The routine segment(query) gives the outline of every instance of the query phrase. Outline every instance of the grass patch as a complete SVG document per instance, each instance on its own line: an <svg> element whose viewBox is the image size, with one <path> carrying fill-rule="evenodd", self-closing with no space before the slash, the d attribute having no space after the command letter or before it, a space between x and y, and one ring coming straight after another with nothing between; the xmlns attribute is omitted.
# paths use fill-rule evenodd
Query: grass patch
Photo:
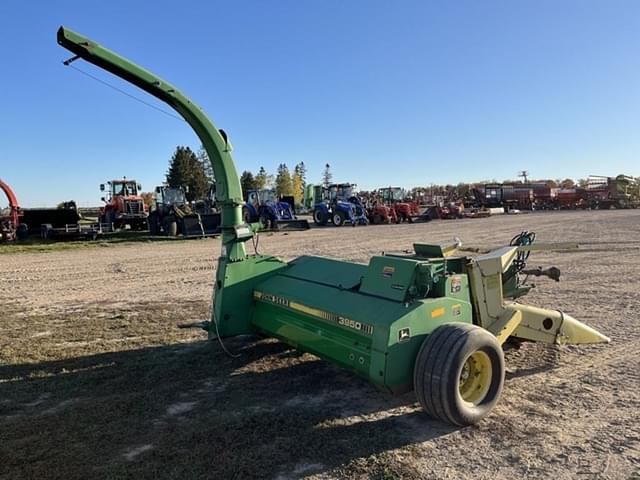
<svg viewBox="0 0 640 480"><path fill-rule="evenodd" d="M31 253L50 252L55 251L72 250L86 248L107 247L111 245L118 244L145 242L172 242L189 240L190 238L180 237L151 236L148 232L131 232L125 231L120 232L105 234L94 241L86 240L72 241L74 240L62 241L45 240L37 238L30 238L24 241L0 244L0 254Z"/></svg>

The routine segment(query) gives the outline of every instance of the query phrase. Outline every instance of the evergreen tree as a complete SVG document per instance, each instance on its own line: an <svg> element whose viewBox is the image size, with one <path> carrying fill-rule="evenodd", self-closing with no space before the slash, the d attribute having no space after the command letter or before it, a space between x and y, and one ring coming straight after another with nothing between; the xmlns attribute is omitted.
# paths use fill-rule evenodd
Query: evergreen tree
<svg viewBox="0 0 640 480"><path fill-rule="evenodd" d="M169 169L166 175L167 184L171 187L177 188L181 187L185 189L186 196L188 201L193 201L199 199L205 198L208 192L209 184L202 162L198 159L197 155L188 147L178 146L169 163Z"/></svg>
<svg viewBox="0 0 640 480"><path fill-rule="evenodd" d="M304 178L306 169L303 161L295 166L294 173L292 179L292 187L294 199L296 204L302 204L304 196L305 180Z"/></svg>
<svg viewBox="0 0 640 480"><path fill-rule="evenodd" d="M242 174L240 180L244 198L246 199L249 191L257 188L256 183L256 179L250 171L245 170Z"/></svg>
<svg viewBox="0 0 640 480"><path fill-rule="evenodd" d="M277 175L275 181L276 194L280 196L285 195L293 195L293 185L291 175L288 168L286 164L283 163L278 166Z"/></svg>
<svg viewBox="0 0 640 480"><path fill-rule="evenodd" d="M332 181L332 174L330 170L330 165L328 162L325 166L322 176L323 187L324 186L328 186Z"/></svg>
<svg viewBox="0 0 640 480"><path fill-rule="evenodd" d="M210 184L215 183L215 177L212 164L205 149L203 145L201 145L198 151L197 155L198 159L202 165L206 176Z"/></svg>
<svg viewBox="0 0 640 480"><path fill-rule="evenodd" d="M560 188L567 189L571 189L576 187L575 182L571 179L567 178L559 182Z"/></svg>
<svg viewBox="0 0 640 480"><path fill-rule="evenodd" d="M264 167L262 166L261 166L258 173L255 177L254 179L255 183L255 188L260 190L265 188L267 183L268 176L266 171Z"/></svg>
<svg viewBox="0 0 640 480"><path fill-rule="evenodd" d="M299 175L302 180L303 185L306 185L307 168L303 161L302 161L296 165L296 169L299 174Z"/></svg>

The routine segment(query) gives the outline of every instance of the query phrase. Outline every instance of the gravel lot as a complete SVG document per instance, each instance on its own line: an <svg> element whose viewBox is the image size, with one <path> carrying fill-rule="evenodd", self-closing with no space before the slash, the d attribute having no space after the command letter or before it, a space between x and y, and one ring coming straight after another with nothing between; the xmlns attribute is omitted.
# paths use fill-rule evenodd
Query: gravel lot
<svg viewBox="0 0 640 480"><path fill-rule="evenodd" d="M363 380L307 354L301 354L274 340L236 338L228 346L242 355L230 359L200 331L176 329L176 324L207 318L220 243L218 239L108 244L99 247L0 255L0 479L49 478L403 478L488 479L539 478L570 479L581 478L640 479L640 330L640 210L618 211L552 212L409 225L330 228L261 236L260 250L290 259L304 252L364 263L376 252L409 249L414 241L439 242L459 236L468 247L501 246L522 230L534 230L540 242L578 241L579 251L538 253L530 258L530 266L557 266L563 271L560 284L542 278L526 302L561 309L612 337L610 345L557 347L531 344L507 352L507 382L498 408L478 426L461 429L447 427L422 415L411 393L397 398L379 392Z"/></svg>

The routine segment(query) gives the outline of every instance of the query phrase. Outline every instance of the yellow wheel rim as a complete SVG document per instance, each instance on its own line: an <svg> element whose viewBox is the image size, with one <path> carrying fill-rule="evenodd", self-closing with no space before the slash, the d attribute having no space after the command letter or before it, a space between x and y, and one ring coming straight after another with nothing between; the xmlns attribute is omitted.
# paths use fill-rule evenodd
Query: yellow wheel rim
<svg viewBox="0 0 640 480"><path fill-rule="evenodd" d="M479 405L484 399L488 393L492 377L492 367L490 358L484 351L478 351L471 354L464 362L460 376L459 383L459 393L464 402L475 406Z"/></svg>

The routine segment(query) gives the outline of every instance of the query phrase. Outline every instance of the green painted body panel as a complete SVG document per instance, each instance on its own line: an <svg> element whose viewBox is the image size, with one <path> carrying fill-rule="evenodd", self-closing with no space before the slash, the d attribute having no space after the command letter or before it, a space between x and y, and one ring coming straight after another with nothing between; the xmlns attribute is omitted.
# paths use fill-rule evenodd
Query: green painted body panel
<svg viewBox="0 0 640 480"><path fill-rule="evenodd" d="M450 285L454 277L461 286L455 297L414 298L409 301L398 301L383 297L387 292L383 289L380 295L365 293L362 287L347 289L339 287L365 275L378 275L384 259L367 266L344 262L333 271L340 271L346 280L336 274L330 282L319 283L310 281L305 269L316 267L321 271L330 266L325 259L312 259L279 271L255 287L255 306L252 323L259 331L279 338L297 348L325 358L368 378L380 388L394 392L400 392L412 389L413 365L423 339L441 324L451 322L472 322L472 313L466 274L443 278L442 285ZM405 278L419 266L416 261L393 263L397 258L388 257L393 265L401 265ZM400 334L402 329L408 329L409 335L404 337ZM324 278L321 274L314 278ZM295 269L295 275L289 275Z"/></svg>
<svg viewBox="0 0 640 480"><path fill-rule="evenodd" d="M472 323L472 307L468 298L466 301L447 297L418 300L422 307L413 310L407 315L392 322L389 329L389 342L386 351L386 358L387 362L385 372L384 383L387 388L395 393L404 392L413 389L413 371L416 357L421 346L427 335L440 325L453 322L464 323ZM410 339L403 342L399 340L399 332L406 328L410 329ZM432 313L444 308L444 313L440 316L433 318Z"/></svg>
<svg viewBox="0 0 640 480"><path fill-rule="evenodd" d="M417 264L415 261L398 257L379 256L375 256L370 259L369 267L366 274L363 279L360 292L385 298L399 302L403 302L407 296L408 290L413 283L416 274Z"/></svg>
<svg viewBox="0 0 640 480"><path fill-rule="evenodd" d="M290 262L290 266L285 273L288 276L301 279L312 282L334 286L345 289L349 289L358 285L364 275L367 271L367 267L364 265L314 256L302 256Z"/></svg>
<svg viewBox="0 0 640 480"><path fill-rule="evenodd" d="M254 308L253 291L258 284L287 266L287 264L275 257L255 255L247 257L243 262L232 262L224 257L219 259L214 290L214 309L212 313L212 327L208 331L209 338L224 337L251 333L255 330L250 326Z"/></svg>

